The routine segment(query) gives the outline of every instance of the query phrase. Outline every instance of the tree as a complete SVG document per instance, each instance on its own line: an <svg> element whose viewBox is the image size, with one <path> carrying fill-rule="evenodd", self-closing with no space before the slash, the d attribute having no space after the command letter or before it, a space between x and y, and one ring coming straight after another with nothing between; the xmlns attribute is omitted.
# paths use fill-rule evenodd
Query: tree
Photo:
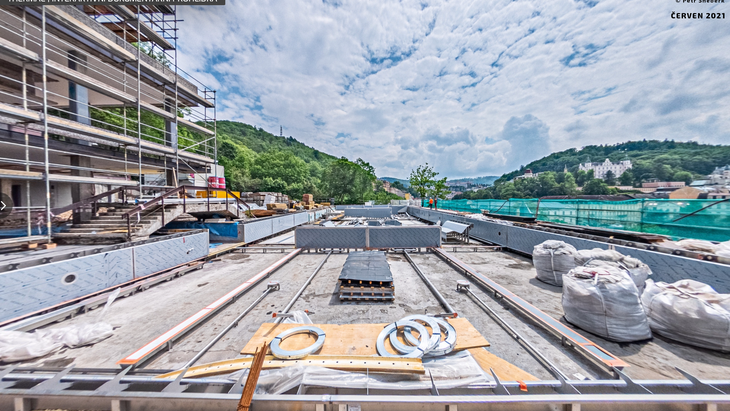
<svg viewBox="0 0 730 411"><path fill-rule="evenodd" d="M686 185L688 185L692 182L693 178L693 177L692 173L685 171L679 171L674 174L673 179L675 181L681 181L685 182Z"/></svg>
<svg viewBox="0 0 730 411"><path fill-rule="evenodd" d="M433 168L426 163L425 165L418 166L416 170L412 170L409 179L411 187L417 192L420 198L425 198L430 188L434 183L434 178L439 174L433 171Z"/></svg>
<svg viewBox="0 0 730 411"><path fill-rule="evenodd" d="M604 181L607 185L611 186L615 185L616 181L615 174L614 175L613 171L610 170L608 171L607 171L604 177Z"/></svg>
<svg viewBox="0 0 730 411"><path fill-rule="evenodd" d="M446 177L442 178L442 179L435 181L432 187L429 191L429 195L441 199L445 199L446 195L450 193L450 189L445 183L447 179Z"/></svg>
<svg viewBox="0 0 730 411"><path fill-rule="evenodd" d="M623 172L619 178L619 183L624 186L629 186L633 185L634 179L633 173L631 171L627 170Z"/></svg>
<svg viewBox="0 0 730 411"><path fill-rule="evenodd" d="M329 164L323 174L323 178L326 183L326 191L329 197L333 197L339 203L362 203L368 194L373 192L373 185L372 174L359 165L348 160L343 157Z"/></svg>
<svg viewBox="0 0 730 411"><path fill-rule="evenodd" d="M573 176L571 173L564 173L563 181L560 185L561 195L577 195L577 185Z"/></svg>
<svg viewBox="0 0 730 411"><path fill-rule="evenodd" d="M586 195L608 195L610 191L608 185L603 181L599 179L592 179L585 184L582 191Z"/></svg>

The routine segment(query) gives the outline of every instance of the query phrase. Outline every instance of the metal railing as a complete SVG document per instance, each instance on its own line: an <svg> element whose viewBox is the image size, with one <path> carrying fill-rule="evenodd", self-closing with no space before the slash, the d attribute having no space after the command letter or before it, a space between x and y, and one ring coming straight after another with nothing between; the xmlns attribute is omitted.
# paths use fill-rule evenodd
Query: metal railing
<svg viewBox="0 0 730 411"><path fill-rule="evenodd" d="M238 196L226 188L219 188L195 186L181 186L176 188L169 190L158 196L122 214L122 218L126 219L127 229L127 239L131 240L131 227L130 217L135 214L141 217L143 211L151 211L146 215L150 215L159 209L161 212L161 225L165 226L165 199L175 195L182 196L183 213L187 213L187 203L186 198L191 195L187 191L205 191L210 192L215 191L217 192L222 191L226 193L225 200L226 209L228 209L229 197L234 200L237 205L242 204L250 211L250 206ZM207 211L210 212L210 195L206 196ZM238 206L236 208L236 216L240 218L240 210ZM149 208L152 206L157 206L159 204L160 208Z"/></svg>

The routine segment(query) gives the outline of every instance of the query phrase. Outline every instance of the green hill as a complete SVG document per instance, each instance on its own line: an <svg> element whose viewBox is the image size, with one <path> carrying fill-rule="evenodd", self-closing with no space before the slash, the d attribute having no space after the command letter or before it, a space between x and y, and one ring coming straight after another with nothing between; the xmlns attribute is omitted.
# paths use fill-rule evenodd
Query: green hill
<svg viewBox="0 0 730 411"><path fill-rule="evenodd" d="M236 191L249 191L280 192L298 200L306 193L314 194L316 200L328 200L333 197L339 203L359 203L370 200L384 203L398 197L384 191L381 185L376 184L375 170L370 164L360 159L353 161L343 158L337 158L301 143L294 138L277 136L248 124L231 121L219 121L217 125L218 141L218 156L220 164L224 166L228 187Z"/></svg>
<svg viewBox="0 0 730 411"><path fill-rule="evenodd" d="M490 185L494 183L500 176L483 176L481 177L468 178L454 179L449 179L448 182L459 183L466 183L477 184Z"/></svg>
<svg viewBox="0 0 730 411"><path fill-rule="evenodd" d="M672 180L677 173L688 172L695 178L700 178L712 172L716 167L730 164L730 146L702 144L694 142L652 141L633 141L612 145L593 145L584 147L580 150L575 148L551 154L541 159L532 162L519 169L503 175L497 180L496 184L508 181L530 169L534 172L541 172L550 171L561 172L567 167L570 172L578 171L578 165L587 161L602 162L607 158L613 162L619 161L627 158L631 160L633 167L631 171L635 183L655 178L663 181Z"/></svg>

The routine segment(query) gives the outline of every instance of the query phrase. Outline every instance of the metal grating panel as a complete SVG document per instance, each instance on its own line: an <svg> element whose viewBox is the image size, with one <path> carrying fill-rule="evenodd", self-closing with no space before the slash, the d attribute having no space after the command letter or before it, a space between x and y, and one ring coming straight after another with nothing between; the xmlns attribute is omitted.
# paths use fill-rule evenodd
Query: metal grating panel
<svg viewBox="0 0 730 411"><path fill-rule="evenodd" d="M278 233L289 229L294 227L294 219L292 215L287 215L271 219L272 225L272 233Z"/></svg>
<svg viewBox="0 0 730 411"><path fill-rule="evenodd" d="M294 216L294 225L296 226L300 225L305 224L308 222L308 213L295 213Z"/></svg>
<svg viewBox="0 0 730 411"><path fill-rule="evenodd" d="M422 227L416 226L410 226L390 227L385 226L381 227L369 227L369 248L408 248L431 247L441 247L441 231L439 227L431 226Z"/></svg>
<svg viewBox="0 0 730 411"><path fill-rule="evenodd" d="M298 227L295 232L295 238L296 248L366 248L366 232L367 228L363 227Z"/></svg>

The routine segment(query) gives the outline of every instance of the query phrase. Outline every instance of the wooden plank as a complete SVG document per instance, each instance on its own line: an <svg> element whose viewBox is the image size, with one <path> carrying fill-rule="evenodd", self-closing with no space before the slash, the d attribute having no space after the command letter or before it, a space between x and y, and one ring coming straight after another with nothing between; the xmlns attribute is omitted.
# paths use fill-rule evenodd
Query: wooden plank
<svg viewBox="0 0 730 411"><path fill-rule="evenodd" d="M377 337L381 331L387 324L312 324L322 329L326 335L324 344L318 355L356 355L367 356L378 355L375 345ZM447 319L457 332L456 351L461 350L489 346L489 342L476 330L466 318ZM242 350L241 354L253 354L263 341L269 342L282 332L302 325L283 323L278 324L268 323L263 323ZM309 346L316 340L308 334L298 334L285 339L281 344L281 348L285 350L297 350ZM386 339L386 347L391 353L396 353Z"/></svg>
<svg viewBox="0 0 730 411"><path fill-rule="evenodd" d="M540 379L530 374L518 367L482 348L475 348L468 350L472 355L483 370L489 375L491 375L489 370L492 369L501 381L536 381Z"/></svg>
<svg viewBox="0 0 730 411"><path fill-rule="evenodd" d="M367 356L344 356L310 355L305 358L296 360L283 360L267 355L263 364L264 369L282 368L301 365L306 366L316 366L348 371L362 371L419 374L424 374L425 370L420 359L406 358L390 358ZM186 378L205 377L229 373L250 367L254 357L247 357L230 360L218 361L189 368L185 375ZM170 373L160 375L154 378L176 378L182 370L178 370Z"/></svg>

